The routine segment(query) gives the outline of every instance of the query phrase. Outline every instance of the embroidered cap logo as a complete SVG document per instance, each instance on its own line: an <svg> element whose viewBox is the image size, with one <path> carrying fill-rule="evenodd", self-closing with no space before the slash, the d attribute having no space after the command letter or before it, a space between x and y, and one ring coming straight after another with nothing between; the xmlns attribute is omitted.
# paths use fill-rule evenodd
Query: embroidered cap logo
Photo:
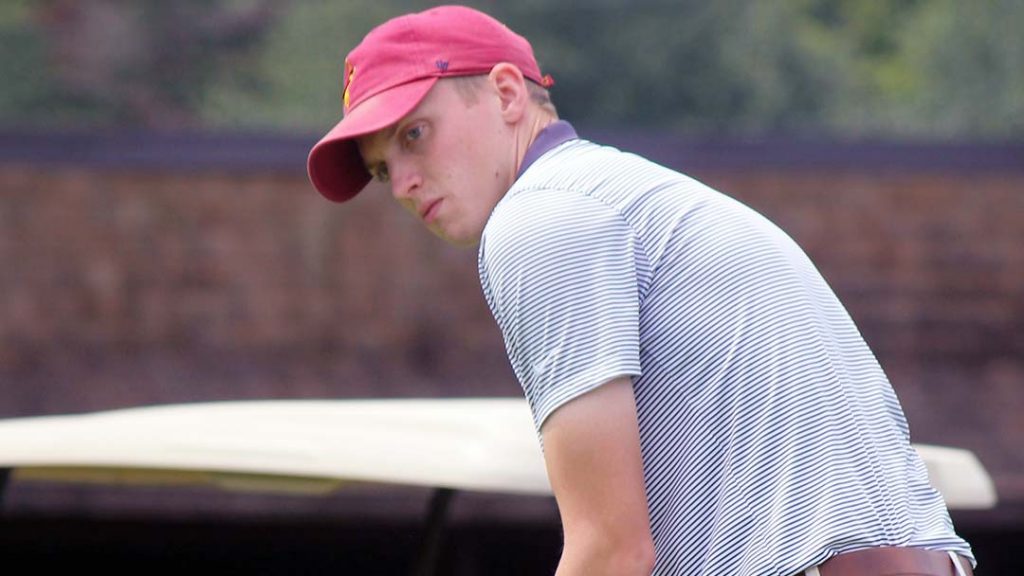
<svg viewBox="0 0 1024 576"><path fill-rule="evenodd" d="M352 82L355 74L355 69L347 59L345 62L345 82L343 94L343 103L344 111L347 112L350 106L350 91Z"/></svg>

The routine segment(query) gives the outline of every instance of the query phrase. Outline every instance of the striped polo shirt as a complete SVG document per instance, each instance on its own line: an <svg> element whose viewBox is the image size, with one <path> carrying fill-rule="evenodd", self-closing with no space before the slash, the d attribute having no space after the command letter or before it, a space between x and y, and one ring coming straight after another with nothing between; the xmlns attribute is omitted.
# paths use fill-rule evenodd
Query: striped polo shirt
<svg viewBox="0 0 1024 576"><path fill-rule="evenodd" d="M616 377L630 376L636 397L644 474L658 575L793 575L838 553L873 546L911 546L956 551L973 559L969 545L955 534L942 497L930 486L923 463L910 445L907 424L891 385L843 306L803 251L782 231L755 211L691 178L629 153L571 138L544 152L523 172L491 214L479 246L479 272L484 294L503 334L511 364L529 402L538 432L556 408Z"/></svg>

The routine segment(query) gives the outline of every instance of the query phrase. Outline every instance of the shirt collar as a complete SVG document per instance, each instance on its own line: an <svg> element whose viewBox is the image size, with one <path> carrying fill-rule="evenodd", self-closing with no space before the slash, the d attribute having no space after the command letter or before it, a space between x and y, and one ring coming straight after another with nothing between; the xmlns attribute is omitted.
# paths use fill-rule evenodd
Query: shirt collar
<svg viewBox="0 0 1024 576"><path fill-rule="evenodd" d="M547 152L570 140L577 139L577 134L569 121L559 120L543 128L525 153L522 163L516 176L517 180L538 159Z"/></svg>

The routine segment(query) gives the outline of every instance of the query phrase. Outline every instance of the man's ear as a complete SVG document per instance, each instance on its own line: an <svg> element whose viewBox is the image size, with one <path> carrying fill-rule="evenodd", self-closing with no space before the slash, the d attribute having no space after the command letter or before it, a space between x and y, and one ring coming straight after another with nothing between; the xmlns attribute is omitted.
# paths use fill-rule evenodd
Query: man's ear
<svg viewBox="0 0 1024 576"><path fill-rule="evenodd" d="M529 100L529 95L525 79L518 67L509 63L499 63L492 68L488 77L491 84L496 90L501 108L502 117L507 122L513 124L518 122L524 114Z"/></svg>

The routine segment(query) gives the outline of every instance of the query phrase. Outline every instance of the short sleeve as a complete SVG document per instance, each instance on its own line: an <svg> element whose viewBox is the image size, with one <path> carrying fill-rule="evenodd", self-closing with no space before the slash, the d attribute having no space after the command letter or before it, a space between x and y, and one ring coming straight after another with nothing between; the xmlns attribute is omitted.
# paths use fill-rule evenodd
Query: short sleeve
<svg viewBox="0 0 1024 576"><path fill-rule="evenodd" d="M635 236L619 212L595 198L580 193L557 190L525 190L503 200L495 210L484 231L479 254L479 269L483 291L502 333L510 362L529 402L538 432L546 418L562 404L618 376L640 376L639 343L639 295L635 252L638 248Z"/></svg>

